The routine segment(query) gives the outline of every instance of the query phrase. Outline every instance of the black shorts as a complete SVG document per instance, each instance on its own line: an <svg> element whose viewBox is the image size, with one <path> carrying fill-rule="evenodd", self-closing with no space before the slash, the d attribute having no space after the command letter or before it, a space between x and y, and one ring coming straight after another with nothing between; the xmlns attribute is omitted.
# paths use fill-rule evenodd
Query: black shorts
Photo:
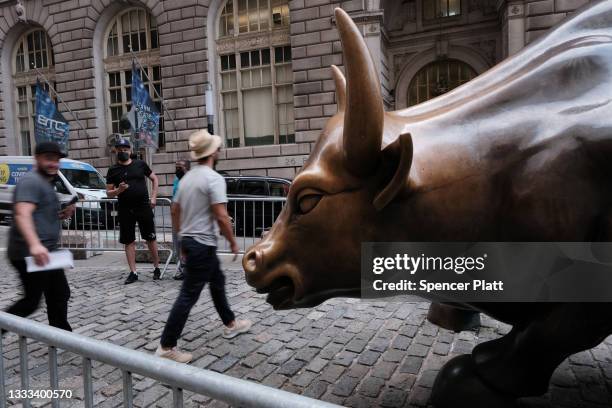
<svg viewBox="0 0 612 408"><path fill-rule="evenodd" d="M119 207L118 212L120 235L119 242L125 245L130 244L135 241L135 226L137 222L140 232L141 238L146 241L156 241L156 236L155 231L154 216L152 208L147 205L129 208Z"/></svg>

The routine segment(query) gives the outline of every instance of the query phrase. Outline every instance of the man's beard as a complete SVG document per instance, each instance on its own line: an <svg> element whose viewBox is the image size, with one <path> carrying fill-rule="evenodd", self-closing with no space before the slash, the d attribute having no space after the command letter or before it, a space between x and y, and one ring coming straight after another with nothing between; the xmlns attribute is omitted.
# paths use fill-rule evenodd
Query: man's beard
<svg viewBox="0 0 612 408"><path fill-rule="evenodd" d="M44 169L40 167L38 169L39 173L45 177L52 178L58 177L57 176L57 171L53 172L55 173L50 173L48 172Z"/></svg>

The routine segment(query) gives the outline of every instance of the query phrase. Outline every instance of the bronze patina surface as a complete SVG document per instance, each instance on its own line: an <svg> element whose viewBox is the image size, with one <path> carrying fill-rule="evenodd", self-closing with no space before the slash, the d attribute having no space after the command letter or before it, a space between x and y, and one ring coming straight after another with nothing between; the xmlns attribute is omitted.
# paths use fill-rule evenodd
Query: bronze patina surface
<svg viewBox="0 0 612 408"><path fill-rule="evenodd" d="M339 68L332 67L337 87L338 113L328 121L304 167L294 180L284 210L268 235L248 251L243 260L247 281L262 293L269 293L268 302L278 309L313 306L333 296L359 296L361 242L372 241L612 241L612 0L605 0L582 10L543 38L463 86L423 104L402 111L384 112L378 73L359 30L343 10L334 12L343 47L346 80ZM437 407L512 407L516 398L545 393L552 371L569 355L595 346L612 332L612 306L608 304L519 304L483 303L460 306L483 312L514 326L507 336L479 345L471 355L451 360L441 372L434 387L433 400Z"/></svg>

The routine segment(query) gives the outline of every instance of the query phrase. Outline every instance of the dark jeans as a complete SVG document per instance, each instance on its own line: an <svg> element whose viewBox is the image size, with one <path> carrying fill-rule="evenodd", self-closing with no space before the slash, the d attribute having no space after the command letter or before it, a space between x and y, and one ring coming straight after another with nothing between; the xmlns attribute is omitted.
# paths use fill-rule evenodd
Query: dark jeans
<svg viewBox="0 0 612 408"><path fill-rule="evenodd" d="M17 269L25 293L23 298L19 300L7 309L6 312L12 314L23 317L27 317L37 309L43 294L44 294L47 307L48 322L52 326L66 330L73 331L67 319L68 305L68 301L70 297L70 289L63 270L62 269L28 273L25 260L10 260L11 264Z"/></svg>
<svg viewBox="0 0 612 408"><path fill-rule="evenodd" d="M206 283L210 283L210 292L216 309L224 324L226 325L233 321L235 317L228 304L225 292L225 279L216 254L216 247L204 245L189 237L184 237L180 243L186 257L184 268L184 279L178 296L172 308L161 337L161 345L167 348L176 346L178 340L183 330L191 309L197 301Z"/></svg>

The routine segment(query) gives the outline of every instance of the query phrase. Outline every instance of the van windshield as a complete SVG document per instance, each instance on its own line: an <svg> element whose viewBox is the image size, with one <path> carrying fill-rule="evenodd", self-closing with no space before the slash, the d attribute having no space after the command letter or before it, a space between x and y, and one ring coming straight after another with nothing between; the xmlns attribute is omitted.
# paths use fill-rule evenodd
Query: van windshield
<svg viewBox="0 0 612 408"><path fill-rule="evenodd" d="M93 171L84 170L76 169L64 169L66 168L60 170L72 186L76 188L91 189L105 189L105 181L97 172Z"/></svg>

